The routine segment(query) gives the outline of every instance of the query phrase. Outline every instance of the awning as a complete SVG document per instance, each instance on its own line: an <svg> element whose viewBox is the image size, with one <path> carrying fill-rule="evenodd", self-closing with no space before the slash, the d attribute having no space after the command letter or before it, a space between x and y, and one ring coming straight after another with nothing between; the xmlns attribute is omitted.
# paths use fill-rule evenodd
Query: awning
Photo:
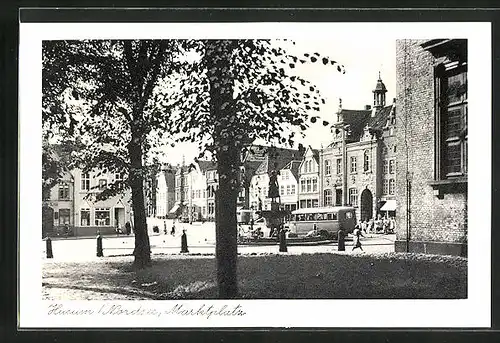
<svg viewBox="0 0 500 343"><path fill-rule="evenodd" d="M177 212L177 211L179 208L179 204L175 204L173 208L169 211L169 213L173 213Z"/></svg>
<svg viewBox="0 0 500 343"><path fill-rule="evenodd" d="M380 211L395 211L396 209L396 200L387 200L385 204L381 207Z"/></svg>

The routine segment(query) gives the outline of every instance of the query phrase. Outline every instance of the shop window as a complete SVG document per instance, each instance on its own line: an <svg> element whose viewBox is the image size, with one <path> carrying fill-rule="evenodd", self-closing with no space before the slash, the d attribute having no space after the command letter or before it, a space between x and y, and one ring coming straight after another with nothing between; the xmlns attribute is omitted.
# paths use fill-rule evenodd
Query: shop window
<svg viewBox="0 0 500 343"><path fill-rule="evenodd" d="M110 209L108 208L99 208L95 210L95 225L98 226L109 226L110 224Z"/></svg>

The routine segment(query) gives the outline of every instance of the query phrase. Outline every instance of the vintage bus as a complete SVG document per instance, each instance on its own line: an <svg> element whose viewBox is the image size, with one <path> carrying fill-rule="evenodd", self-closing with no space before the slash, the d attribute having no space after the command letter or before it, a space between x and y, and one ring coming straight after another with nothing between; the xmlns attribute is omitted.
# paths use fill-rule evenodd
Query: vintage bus
<svg viewBox="0 0 500 343"><path fill-rule="evenodd" d="M337 233L341 228L344 232L349 233L353 231L356 224L356 220L355 209L352 207L319 207L317 208L304 208L293 211L292 213L290 222L285 226L290 232L299 236L306 235L309 231L313 230L315 223L317 228L318 232L325 231L337 238Z"/></svg>

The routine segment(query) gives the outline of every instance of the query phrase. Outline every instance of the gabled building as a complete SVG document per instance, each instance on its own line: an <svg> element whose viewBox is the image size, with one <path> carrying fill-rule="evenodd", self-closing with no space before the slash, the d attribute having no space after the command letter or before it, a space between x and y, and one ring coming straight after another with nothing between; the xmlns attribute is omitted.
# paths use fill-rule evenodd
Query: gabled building
<svg viewBox="0 0 500 343"><path fill-rule="evenodd" d="M288 211L295 211L298 207L298 195L299 175L299 171L300 165L302 161L298 160L292 160L280 170L280 174L278 178L278 182L280 187L280 193L282 208Z"/></svg>
<svg viewBox="0 0 500 343"><path fill-rule="evenodd" d="M67 234L61 231L67 227L73 236L92 236L98 233L105 234L115 233L118 226L123 230L127 221L133 226L133 214L131 206L131 193L129 189L125 189L122 193L104 200L95 200L95 195L106 189L108 185L116 180L122 180L125 176L121 174L107 173L96 170L84 173L78 168L71 169L63 168L63 173L60 180L42 199L43 227L46 235L53 235L58 233ZM70 155L62 152L60 146L55 145L53 151L64 166L69 164Z"/></svg>
<svg viewBox="0 0 500 343"><path fill-rule="evenodd" d="M85 173L78 169L72 171L74 179L75 191L74 201L75 211L75 235L79 236L94 235L99 231L102 234L114 233L119 226L124 231L125 225L128 221L133 226L133 214L131 206L131 193L130 189L126 189L123 193L101 201L87 199L88 193L97 193L102 191L106 188L108 184L113 182L123 180L124 175L118 174L95 172Z"/></svg>
<svg viewBox="0 0 500 343"><path fill-rule="evenodd" d="M190 220L195 221L203 220L207 218L207 185L206 170L211 168L211 165L215 163L208 161L199 161L194 163L189 173L188 179L190 184L190 192L189 205L191 209Z"/></svg>
<svg viewBox="0 0 500 343"><path fill-rule="evenodd" d="M165 218L169 216L170 209L174 208L175 200L175 168L169 165L165 165L162 169L158 174L156 183L157 187L156 204L156 217L161 218Z"/></svg>
<svg viewBox="0 0 500 343"><path fill-rule="evenodd" d="M250 187L250 208L257 210L271 210L271 199L268 198L269 186L269 176L272 171L276 171L278 174L278 185L283 186L290 185L290 191L295 178L290 178L291 174L288 165L293 161L300 162L303 152L299 150L271 147L265 147L265 151L264 159L257 168L251 180ZM288 180L283 180L283 175L289 176ZM285 205L282 198L281 203ZM290 206L293 204L289 202L288 205ZM279 183L285 181L285 184Z"/></svg>
<svg viewBox="0 0 500 343"><path fill-rule="evenodd" d="M218 180L217 163L209 161L205 161L201 166L205 177L206 183L206 214L205 218L209 220L215 220L215 198L216 192L218 188Z"/></svg>
<svg viewBox="0 0 500 343"><path fill-rule="evenodd" d="M321 150L320 157L321 174L320 181L320 206L353 206L357 208L357 218L363 220L371 219L379 214L395 216L395 203L394 199L395 181L395 162L394 155L396 151L395 136L396 104L386 105L386 87L379 75L373 94L373 106L367 105L363 110L353 110L343 109L340 101L337 116L337 123L332 127L333 140L327 147Z"/></svg>
<svg viewBox="0 0 500 343"><path fill-rule="evenodd" d="M319 183L319 175L320 171L319 164L319 150L313 149L309 146L306 150L301 161L299 168L298 202L299 208L319 207L320 194Z"/></svg>
<svg viewBox="0 0 500 343"><path fill-rule="evenodd" d="M467 256L468 227L467 223L468 177L467 167L468 137L467 133L468 99L467 74L468 69L467 52L467 39L434 39L432 40L397 40L396 47L397 94L400 120L397 121L396 137L398 145L396 177L396 199L398 206L395 252L401 251L461 255Z"/></svg>
<svg viewBox="0 0 500 343"><path fill-rule="evenodd" d="M190 177L191 165L187 166L184 163L176 168L175 179L175 201L174 206L170 209L169 214L175 218L182 217L183 220L188 220L189 216L189 205L191 193L191 186Z"/></svg>
<svg viewBox="0 0 500 343"><path fill-rule="evenodd" d="M131 205L131 193L128 189L122 194L114 196L105 200L93 200L87 196L98 193L105 189L108 183L121 176L115 174L94 172L84 173L77 168L63 174L61 181L51 189L49 198L43 201L45 215L51 215L53 219L53 226L56 231L60 230L67 225L71 231L71 235L78 236L92 236L98 233L105 234L116 233L116 228L120 227L124 231L126 221L133 225L133 215Z"/></svg>
<svg viewBox="0 0 500 343"><path fill-rule="evenodd" d="M256 174L257 170L262 163L266 158L267 151L268 147L257 145L250 145L246 147L242 154L241 179L241 190L238 197L237 206L238 208L251 209L251 200L252 196L251 192L252 178Z"/></svg>

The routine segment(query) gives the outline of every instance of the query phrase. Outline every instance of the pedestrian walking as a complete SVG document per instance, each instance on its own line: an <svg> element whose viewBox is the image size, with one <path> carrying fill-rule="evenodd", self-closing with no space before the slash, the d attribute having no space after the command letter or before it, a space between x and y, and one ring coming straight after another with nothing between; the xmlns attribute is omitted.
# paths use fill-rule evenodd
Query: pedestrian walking
<svg viewBox="0 0 500 343"><path fill-rule="evenodd" d="M175 236L175 223L172 224L171 235L174 236Z"/></svg>
<svg viewBox="0 0 500 343"><path fill-rule="evenodd" d="M164 235L167 235L168 231L167 230L167 224L165 220L164 223Z"/></svg>
<svg viewBox="0 0 500 343"><path fill-rule="evenodd" d="M131 226L130 222L126 222L125 227L127 236L128 235L130 235L131 231Z"/></svg>
<svg viewBox="0 0 500 343"><path fill-rule="evenodd" d="M362 252L363 251L362 246L360 239L360 237L364 237L358 225L357 225L353 233L354 237L354 244L352 250L353 252L356 248L360 248Z"/></svg>

